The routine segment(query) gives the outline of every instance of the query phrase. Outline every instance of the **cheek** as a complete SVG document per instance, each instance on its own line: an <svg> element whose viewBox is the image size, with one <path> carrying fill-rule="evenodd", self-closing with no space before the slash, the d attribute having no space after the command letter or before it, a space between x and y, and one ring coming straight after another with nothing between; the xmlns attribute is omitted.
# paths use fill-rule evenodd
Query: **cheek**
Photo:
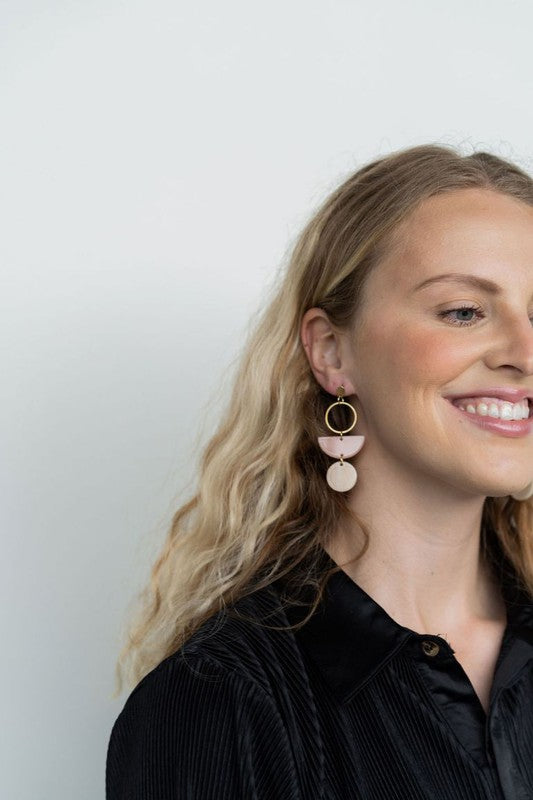
<svg viewBox="0 0 533 800"><path fill-rule="evenodd" d="M381 375L387 375L389 383L401 384L410 382L427 385L453 379L476 358L465 341L458 338L456 331L436 330L428 330L428 326L416 326L399 323L389 328L377 328L371 331L366 339L367 356L371 356L366 362L373 365Z"/></svg>

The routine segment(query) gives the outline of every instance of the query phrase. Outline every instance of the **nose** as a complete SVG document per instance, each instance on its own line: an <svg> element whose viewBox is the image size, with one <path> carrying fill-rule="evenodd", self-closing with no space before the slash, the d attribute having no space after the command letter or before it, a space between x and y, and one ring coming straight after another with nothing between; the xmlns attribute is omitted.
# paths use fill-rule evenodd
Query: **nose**
<svg viewBox="0 0 533 800"><path fill-rule="evenodd" d="M487 347L486 363L492 369L506 367L517 370L525 375L533 375L533 321L526 315L520 314L503 321L497 335L491 334L491 344Z"/></svg>

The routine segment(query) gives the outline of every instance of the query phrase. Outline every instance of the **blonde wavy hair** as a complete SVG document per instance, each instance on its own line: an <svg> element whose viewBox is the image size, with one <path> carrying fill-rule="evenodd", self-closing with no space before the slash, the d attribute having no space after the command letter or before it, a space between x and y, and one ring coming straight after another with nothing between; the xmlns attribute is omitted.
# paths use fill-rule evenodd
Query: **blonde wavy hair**
<svg viewBox="0 0 533 800"><path fill-rule="evenodd" d="M297 576L298 586L313 586L315 598L308 615L317 607L331 570L325 575L315 568L322 548L348 517L362 530L366 549L370 536L363 523L348 507L346 495L329 490L324 477L331 460L317 446L317 437L324 434L324 411L333 400L314 379L300 339L301 318L310 307L321 307L339 329L355 322L366 278L385 252L395 229L419 204L432 195L475 186L496 190L533 206L533 179L514 164L483 151L464 156L449 146L427 144L396 151L356 170L326 199L300 233L283 274L243 348L230 398L218 427L202 452L196 493L174 513L169 533L151 570L149 584L141 591L116 667L116 697L122 690L125 675L130 689L166 657L177 651L203 622L244 595L290 573ZM507 556L522 586L533 595L533 500L517 501L509 497L486 498L482 518L482 547L496 560Z"/></svg>

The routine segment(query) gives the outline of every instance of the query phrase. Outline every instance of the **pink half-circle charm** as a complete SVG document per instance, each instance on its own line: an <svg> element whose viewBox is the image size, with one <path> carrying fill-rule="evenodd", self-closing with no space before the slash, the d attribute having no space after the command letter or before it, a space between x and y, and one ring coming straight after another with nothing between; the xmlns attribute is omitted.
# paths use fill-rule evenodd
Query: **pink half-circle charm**
<svg viewBox="0 0 533 800"><path fill-rule="evenodd" d="M328 436L318 437L318 442L322 451L334 458L349 458L358 453L363 445L365 437L361 435L355 435L351 436L344 436L341 440L340 436Z"/></svg>

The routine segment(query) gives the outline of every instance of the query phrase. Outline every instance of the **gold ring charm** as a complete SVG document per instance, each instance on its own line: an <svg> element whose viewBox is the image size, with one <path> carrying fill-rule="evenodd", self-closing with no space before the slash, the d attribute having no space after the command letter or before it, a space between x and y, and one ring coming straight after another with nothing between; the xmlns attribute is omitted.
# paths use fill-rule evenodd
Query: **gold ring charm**
<svg viewBox="0 0 533 800"><path fill-rule="evenodd" d="M352 489L357 480L357 473L352 464L344 461L345 458L353 457L363 446L365 436L352 436L344 437L344 433L351 431L357 422L357 414L355 409L351 404L344 400L344 388L341 384L337 391L337 400L328 407L325 413L325 424L333 432L340 435L336 437L318 437L318 442L322 451L334 458L339 459L328 468L326 479L330 487L336 491L344 492ZM341 430L333 427L329 421L329 413L336 406L348 407L353 412L353 422L348 428Z"/></svg>
<svg viewBox="0 0 533 800"><path fill-rule="evenodd" d="M342 391L341 399L331 404L325 412L325 422L328 428L334 433L340 434L341 436L353 429L357 421L357 413L352 405L343 399L344 390L343 387L338 387L338 391ZM337 406L342 406L350 408L353 413L354 418L350 427L344 430L340 430L335 428L330 424L328 419L330 411Z"/></svg>

